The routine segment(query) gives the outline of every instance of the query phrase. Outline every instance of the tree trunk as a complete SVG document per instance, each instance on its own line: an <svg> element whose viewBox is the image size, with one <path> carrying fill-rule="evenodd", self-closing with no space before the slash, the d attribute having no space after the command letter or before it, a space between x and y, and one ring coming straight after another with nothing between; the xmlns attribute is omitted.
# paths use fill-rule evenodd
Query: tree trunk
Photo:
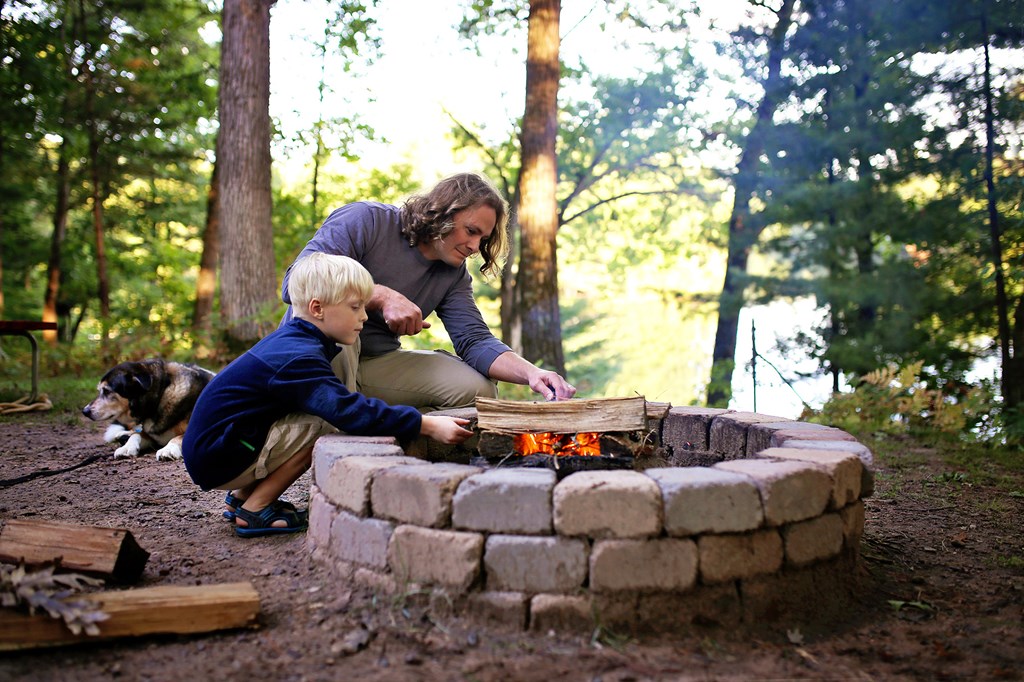
<svg viewBox="0 0 1024 682"><path fill-rule="evenodd" d="M277 298L273 247L269 98L269 29L271 0L225 0L222 16L221 80L219 99L220 121L220 219L222 232L221 275L221 305L229 346L234 350L246 349L273 326L262 319Z"/></svg>
<svg viewBox="0 0 1024 682"><path fill-rule="evenodd" d="M502 339L512 350L521 355L522 351L521 317L518 309L516 293L516 254L520 243L518 217L518 190L517 197L510 202L510 217L508 225L510 249L501 273L500 292L500 314Z"/></svg>
<svg viewBox="0 0 1024 682"><path fill-rule="evenodd" d="M986 189L987 209L996 291L996 302L1001 363L1001 389L1005 410L1012 411L1020 406L1024 391L1020 383L1022 371L1019 346L1011 346L1012 333L1009 318L1009 304L1006 288L998 209L994 176L994 152L995 144L993 95L991 80L991 62L987 21L987 15L983 6L982 11L982 26L984 42L984 87L985 110L984 114L986 137L984 178ZM1015 322L1018 326L1016 332L1017 337L1024 335L1019 325L1023 322L1019 303Z"/></svg>
<svg viewBox="0 0 1024 682"><path fill-rule="evenodd" d="M82 62L84 67L82 72L85 89L84 109L88 149L89 176L91 185L92 218L95 241L95 251L97 274L97 295L99 306L102 340L106 341L108 335L110 318L109 279L106 254L102 204L103 196L99 157L100 143L98 136L95 107L95 84L92 65L95 59L95 46L90 41L88 33L89 22L83 0L78 0L79 15L82 19L82 44L86 49Z"/></svg>
<svg viewBox="0 0 1024 682"><path fill-rule="evenodd" d="M215 161L208 190L206 222L203 234L203 249L199 266L196 297L191 328L195 331L210 331L212 324L211 315L215 296L217 279L217 266L220 255L219 212L219 187L220 149L219 138L215 145Z"/></svg>
<svg viewBox="0 0 1024 682"><path fill-rule="evenodd" d="M785 0L777 13L778 20L771 34L763 98L758 107L754 125L749 134L737 168L734 203L728 226L727 268L719 301L719 310L713 354L713 362L707 394L707 405L714 407L727 407L732 395L731 386L735 363L739 316L744 304L746 283L745 277L750 250L755 245L764 226L751 220L750 201L757 186L758 165L779 99L781 64L786 45L786 35L791 25L795 0Z"/></svg>
<svg viewBox="0 0 1024 682"><path fill-rule="evenodd" d="M521 314L523 355L531 361L564 375L564 363L558 295L556 241L558 222L558 209L555 191L557 183L557 162L555 150L557 127L557 94L559 82L559 26L560 0L531 0L529 16L525 110L521 138L522 168L519 179L519 222L521 233L520 259L517 277L519 308Z"/></svg>
<svg viewBox="0 0 1024 682"><path fill-rule="evenodd" d="M43 322L58 322L57 306L62 270L62 247L66 236L69 207L69 176L70 172L68 156L69 141L65 138L60 145L55 185L57 194L54 212L54 228L52 233L47 271L47 284L44 298L42 318ZM53 347L58 343L58 330L44 330L43 335L44 341Z"/></svg>

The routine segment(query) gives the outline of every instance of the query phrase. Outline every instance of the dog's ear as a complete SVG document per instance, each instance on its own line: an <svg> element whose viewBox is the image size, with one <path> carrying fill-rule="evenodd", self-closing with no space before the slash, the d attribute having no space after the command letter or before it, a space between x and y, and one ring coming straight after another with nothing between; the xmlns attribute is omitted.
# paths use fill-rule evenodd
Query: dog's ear
<svg viewBox="0 0 1024 682"><path fill-rule="evenodd" d="M132 384L138 387L138 394L141 395L147 392L152 385L153 377L151 374L145 372L132 375Z"/></svg>
<svg viewBox="0 0 1024 682"><path fill-rule="evenodd" d="M112 388L118 393L128 399L133 399L144 395L149 389L152 384L152 377L147 371L129 371L116 377L115 381L112 382Z"/></svg>

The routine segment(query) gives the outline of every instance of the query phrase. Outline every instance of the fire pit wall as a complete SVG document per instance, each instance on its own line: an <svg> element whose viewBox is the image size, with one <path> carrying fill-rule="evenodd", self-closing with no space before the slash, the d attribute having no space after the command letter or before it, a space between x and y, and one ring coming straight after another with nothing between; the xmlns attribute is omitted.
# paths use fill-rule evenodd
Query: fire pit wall
<svg viewBox="0 0 1024 682"><path fill-rule="evenodd" d="M736 626L841 618L850 605L864 518L862 500L872 492L871 452L847 433L834 428L756 413L674 406L649 423L657 445L648 467L632 471L584 471L558 479L552 470L469 466L470 450L417 441L404 452L392 438L322 437L315 446L308 543L315 558L336 576L396 595L428 595L434 608L527 630L579 630L601 626L636 631L711 625ZM446 412L472 418L474 409Z"/></svg>

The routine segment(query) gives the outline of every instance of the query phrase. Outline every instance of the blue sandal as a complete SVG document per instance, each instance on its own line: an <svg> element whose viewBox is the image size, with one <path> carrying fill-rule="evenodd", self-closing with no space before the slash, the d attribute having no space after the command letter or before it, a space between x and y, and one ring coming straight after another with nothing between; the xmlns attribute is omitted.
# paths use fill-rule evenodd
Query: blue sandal
<svg viewBox="0 0 1024 682"><path fill-rule="evenodd" d="M231 491L228 491L224 500L225 506L233 508L230 510L224 510L222 516L229 521L234 522L236 512L233 510L236 510L243 504L245 500L234 496Z"/></svg>
<svg viewBox="0 0 1024 682"><path fill-rule="evenodd" d="M226 495L224 502L226 506L233 508L233 510L224 510L222 514L223 518L233 523L236 515L236 510L244 504L245 500L235 496L229 491ZM295 511L301 515L305 514L305 512L299 512L295 506L289 502L281 500L277 501L286 508Z"/></svg>
<svg viewBox="0 0 1024 682"><path fill-rule="evenodd" d="M243 538L256 537L275 534L292 533L303 531L308 527L308 514L295 509L294 505L277 500L258 512L250 512L240 506L236 508L235 516L249 524L245 527L236 525L235 530L236 534ZM274 522L285 520L286 526L273 526Z"/></svg>

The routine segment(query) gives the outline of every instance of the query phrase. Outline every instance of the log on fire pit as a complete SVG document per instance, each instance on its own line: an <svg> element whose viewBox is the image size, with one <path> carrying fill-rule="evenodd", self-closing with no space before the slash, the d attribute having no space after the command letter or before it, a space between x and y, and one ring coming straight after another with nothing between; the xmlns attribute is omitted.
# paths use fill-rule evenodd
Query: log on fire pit
<svg viewBox="0 0 1024 682"><path fill-rule="evenodd" d="M492 466L548 467L554 470L560 478L577 471L633 468L636 454L646 446L647 406L644 397L545 402L513 401L477 398L476 405L480 435L477 449L482 459Z"/></svg>

